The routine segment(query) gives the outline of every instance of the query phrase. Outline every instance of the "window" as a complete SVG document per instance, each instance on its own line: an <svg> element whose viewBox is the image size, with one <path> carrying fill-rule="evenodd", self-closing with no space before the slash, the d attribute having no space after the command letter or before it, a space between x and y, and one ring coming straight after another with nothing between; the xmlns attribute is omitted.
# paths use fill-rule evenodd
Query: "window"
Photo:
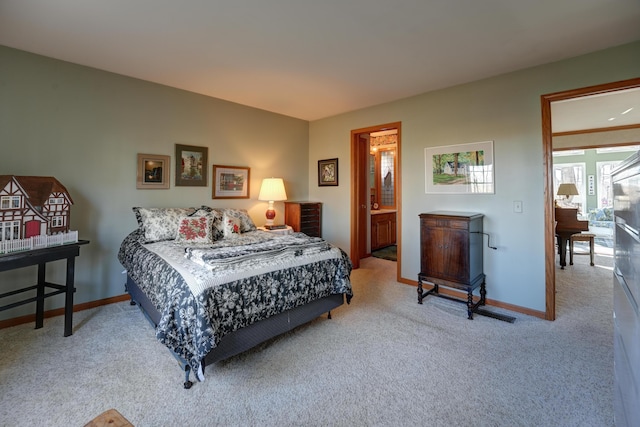
<svg viewBox="0 0 640 427"><path fill-rule="evenodd" d="M0 241L6 240L10 240L19 239L20 235L20 221L8 221L4 222L0 222Z"/></svg>
<svg viewBox="0 0 640 427"><path fill-rule="evenodd" d="M596 162L597 174L597 206L599 209L613 206L613 197L611 177L611 172L621 161L609 161L607 162Z"/></svg>
<svg viewBox="0 0 640 427"><path fill-rule="evenodd" d="M51 227L54 228L59 227L63 227L64 225L64 217L62 216L56 216L52 218L51 223Z"/></svg>
<svg viewBox="0 0 640 427"><path fill-rule="evenodd" d="M13 195L15 196L1 196L0 199L0 209L19 209L21 206L21 196L17 196Z"/></svg>
<svg viewBox="0 0 640 427"><path fill-rule="evenodd" d="M49 204L53 205L58 204L64 204L64 198L60 197L58 198L49 198Z"/></svg>
<svg viewBox="0 0 640 427"><path fill-rule="evenodd" d="M585 171L585 163L553 163L554 194L555 198L561 201L556 195L558 188L561 183L575 183L580 195L574 196L569 200L569 204L577 208L580 215L587 215L583 208L586 207Z"/></svg>

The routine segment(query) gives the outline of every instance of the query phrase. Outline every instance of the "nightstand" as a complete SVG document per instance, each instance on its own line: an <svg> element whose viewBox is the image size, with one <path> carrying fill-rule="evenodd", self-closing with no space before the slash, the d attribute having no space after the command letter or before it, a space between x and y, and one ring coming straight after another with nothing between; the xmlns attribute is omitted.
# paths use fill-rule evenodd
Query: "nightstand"
<svg viewBox="0 0 640 427"><path fill-rule="evenodd" d="M258 230L269 232L271 233L284 235L291 234L293 233L293 229L292 227L287 225L286 228L269 230L264 227L257 227Z"/></svg>
<svg viewBox="0 0 640 427"><path fill-rule="evenodd" d="M285 201L285 224L290 224L295 232L302 232L312 237L322 237L322 227L321 223L322 215L322 203L318 202L293 202Z"/></svg>

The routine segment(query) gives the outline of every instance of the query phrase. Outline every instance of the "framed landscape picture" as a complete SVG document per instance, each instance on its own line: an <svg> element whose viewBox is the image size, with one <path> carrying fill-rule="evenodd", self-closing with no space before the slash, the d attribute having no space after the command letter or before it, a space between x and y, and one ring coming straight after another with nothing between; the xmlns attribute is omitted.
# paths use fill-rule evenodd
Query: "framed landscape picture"
<svg viewBox="0 0 640 427"><path fill-rule="evenodd" d="M464 144L425 148L425 193L454 194L491 194L495 193L494 184L494 164L493 141L484 141Z"/></svg>
<svg viewBox="0 0 640 427"><path fill-rule="evenodd" d="M207 158L208 148L204 147L175 144L176 156L175 186L207 186Z"/></svg>
<svg viewBox="0 0 640 427"><path fill-rule="evenodd" d="M338 186L338 157L333 159L318 160L318 186Z"/></svg>
<svg viewBox="0 0 640 427"><path fill-rule="evenodd" d="M236 199L249 198L250 172L250 167L225 166L221 165L213 165L213 184L212 199Z"/></svg>
<svg viewBox="0 0 640 427"><path fill-rule="evenodd" d="M170 185L169 182L170 156L150 154L137 154L137 168L136 189L168 189Z"/></svg>

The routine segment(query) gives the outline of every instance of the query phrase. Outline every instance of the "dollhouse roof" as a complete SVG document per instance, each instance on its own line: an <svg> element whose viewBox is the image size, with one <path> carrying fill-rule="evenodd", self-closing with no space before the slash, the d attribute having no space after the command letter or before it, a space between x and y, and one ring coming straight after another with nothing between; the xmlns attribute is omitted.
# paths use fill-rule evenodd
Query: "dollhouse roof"
<svg viewBox="0 0 640 427"><path fill-rule="evenodd" d="M0 175L0 188L3 188L12 178L23 188L27 195L32 206L43 206L50 194L55 192L64 193L68 198L72 205L73 201L67 189L54 177L36 176L26 176L4 175Z"/></svg>

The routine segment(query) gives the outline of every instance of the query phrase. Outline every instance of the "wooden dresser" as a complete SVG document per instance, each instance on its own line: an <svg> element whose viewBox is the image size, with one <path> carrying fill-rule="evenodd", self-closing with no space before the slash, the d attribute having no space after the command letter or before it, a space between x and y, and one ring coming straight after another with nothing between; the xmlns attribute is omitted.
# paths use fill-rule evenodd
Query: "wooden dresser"
<svg viewBox="0 0 640 427"><path fill-rule="evenodd" d="M301 202L297 201L287 202L285 204L285 224L291 226L295 232L302 232L313 237L322 237L322 203L318 202Z"/></svg>
<svg viewBox="0 0 640 427"><path fill-rule="evenodd" d="M465 291L468 295L466 300L456 300L467 304L468 318L473 320L473 312L481 305L485 305L485 276L483 272L483 215L475 213L437 211L420 214L420 265L421 271L418 277L418 301L421 305L424 297L432 295L453 299L447 295L439 295L439 287L443 286ZM474 305L472 292L480 286L480 298ZM423 281L433 284L433 288L423 293Z"/></svg>

